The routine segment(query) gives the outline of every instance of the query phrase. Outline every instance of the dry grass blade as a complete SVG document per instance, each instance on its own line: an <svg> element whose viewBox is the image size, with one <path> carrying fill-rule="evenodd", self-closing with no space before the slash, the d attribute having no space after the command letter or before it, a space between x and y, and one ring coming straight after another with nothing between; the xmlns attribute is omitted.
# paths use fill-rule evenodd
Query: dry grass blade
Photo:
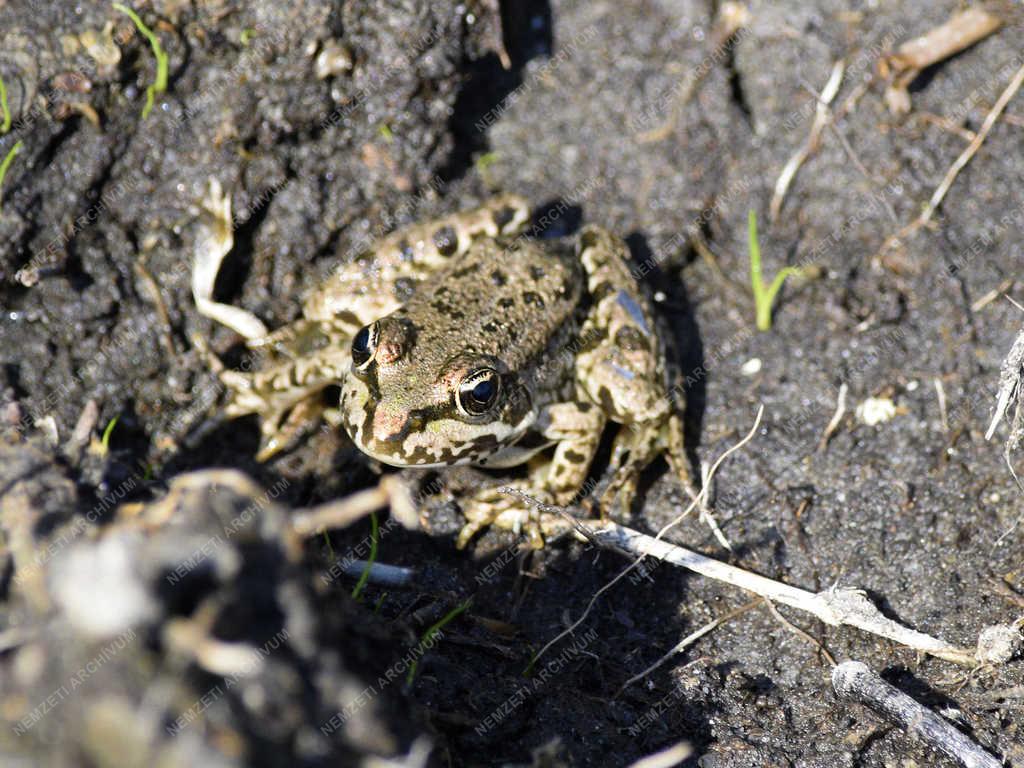
<svg viewBox="0 0 1024 768"><path fill-rule="evenodd" d="M1005 108L1024 82L1024 64L1017 71L985 119L974 139L949 168L945 176L918 217L899 231L889 237L875 255L874 260L878 259L907 236L929 223L937 207L941 204L960 171L967 165L981 147L995 123Z"/></svg>
<svg viewBox="0 0 1024 768"><path fill-rule="evenodd" d="M834 63L829 79L817 101L815 117L805 144L792 156L783 168L775 185L769 211L771 220L777 220L787 191L800 167L817 148L821 133L830 121L829 107L837 95L845 70L845 61L841 59Z"/></svg>
<svg viewBox="0 0 1024 768"><path fill-rule="evenodd" d="M886 103L894 113L902 114L910 111L911 103L907 88L925 68L943 60L965 49L998 30L1003 23L1002 19L979 7L969 9L956 14L943 24L918 37L905 42L896 51L881 62L881 67L891 80L886 92Z"/></svg>

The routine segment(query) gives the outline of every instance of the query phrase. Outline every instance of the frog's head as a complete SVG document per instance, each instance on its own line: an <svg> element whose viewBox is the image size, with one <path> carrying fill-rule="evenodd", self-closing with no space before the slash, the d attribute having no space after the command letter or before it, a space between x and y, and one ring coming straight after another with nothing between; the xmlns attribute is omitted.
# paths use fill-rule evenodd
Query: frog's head
<svg viewBox="0 0 1024 768"><path fill-rule="evenodd" d="M361 329L352 340L352 368L342 381L341 404L342 425L358 448L377 460L393 466L437 467L464 464L486 465L489 458L520 439L537 418L528 385L496 355L459 350L453 356L444 341L428 328L419 327L401 310Z"/></svg>

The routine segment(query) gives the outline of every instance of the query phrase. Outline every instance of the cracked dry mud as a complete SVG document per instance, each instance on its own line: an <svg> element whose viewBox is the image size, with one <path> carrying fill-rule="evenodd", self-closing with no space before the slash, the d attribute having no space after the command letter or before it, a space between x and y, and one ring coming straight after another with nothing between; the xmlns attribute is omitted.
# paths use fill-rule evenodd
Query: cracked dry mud
<svg viewBox="0 0 1024 768"><path fill-rule="evenodd" d="M246 308L275 328L297 317L300 295L369 238L507 190L527 196L560 236L595 221L625 236L681 346L688 375L688 442L696 459L712 460L747 431L761 402L767 417L755 440L720 469L715 508L733 556L696 520L680 526L678 542L812 592L836 583L864 588L892 619L968 647L985 625L1014 622L1024 606L1024 498L1006 469L998 442L984 442L1002 361L1022 322L1006 300L980 301L995 289L1018 298L1024 223L1024 100L1014 99L927 227L882 261L872 258L886 237L914 218L996 99L1020 54L1021 20L922 75L911 87L912 113L897 119L872 86L797 174L776 222L767 211L777 174L806 138L815 101L837 57L848 57L837 105L874 69L881 50L942 23L959 4L749 3L750 21L728 50L716 51L713 3L667 0L609 2L295 2L284 4L157 0L134 6L169 54L169 86L145 121L139 115L155 69L150 47L125 16L106 5L13 2L0 6L0 65L14 124L0 151L24 141L3 182L0 233L0 518L5 543L0 621L0 764L15 766L357 765L371 754L402 755L433 744L429 765L548 764L623 765L684 739L700 766L952 765L865 710L831 695L828 666L810 645L758 608L730 621L616 699L618 687L690 632L747 602L747 594L665 567L609 591L576 635L540 662L547 674L523 678L525 664L625 563L568 541L519 557L510 534L491 533L456 553L457 513L441 498L427 510L427 534L381 520L380 561L418 569L413 588L367 587L360 603L337 563L366 552L369 521L301 542L286 525L295 511L372 484L372 471L335 430L316 431L299 449L261 466L255 421L220 419L223 395L199 345L203 340L231 366L244 356L237 336L198 315L188 292L197 205L212 175L232 191L236 244L217 282L216 299ZM970 674L848 629L831 629L782 610L838 657L862 660L1013 766L1024 765L1020 661ZM820 275L784 287L768 333L756 333L747 282L746 213L757 209L767 275L787 264L815 264ZM668 472L655 466L628 525L655 531L678 511L682 495ZM469 594L474 602L420 658L414 684L406 684L408 660L424 631ZM702 73L666 138L644 143L636 135L662 124L682 81ZM896 416L872 427L856 419L853 407L869 397L892 399ZM818 445L845 382L850 409L824 451ZM692 226L699 226L716 263L694 250Z"/></svg>

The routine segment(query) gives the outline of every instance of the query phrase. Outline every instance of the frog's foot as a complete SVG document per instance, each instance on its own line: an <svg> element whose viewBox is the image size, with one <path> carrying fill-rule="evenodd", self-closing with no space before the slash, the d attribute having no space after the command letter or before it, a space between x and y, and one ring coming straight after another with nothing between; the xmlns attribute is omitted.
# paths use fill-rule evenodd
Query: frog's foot
<svg viewBox="0 0 1024 768"><path fill-rule="evenodd" d="M261 436L260 447L256 457L261 462L294 445L300 436L320 420L324 407L318 392L329 382L318 382L309 387L294 386L297 364L288 364L253 373L225 370L220 373L220 378L230 393L224 414L230 419L254 413L259 415Z"/></svg>
<svg viewBox="0 0 1024 768"><path fill-rule="evenodd" d="M600 505L602 517L616 504L627 513L636 495L639 475L665 448L665 423L654 421L624 425L615 439L610 465L611 478L601 495Z"/></svg>
<svg viewBox="0 0 1024 768"><path fill-rule="evenodd" d="M316 398L310 398L299 402L288 412L283 421L272 422L268 419L261 420L261 446L256 456L257 461L264 462L281 452L295 446L303 435L309 431L311 427L319 423L324 412L323 404Z"/></svg>
<svg viewBox="0 0 1024 768"><path fill-rule="evenodd" d="M545 539L565 533L571 526L561 515L544 509L555 504L556 498L548 491L531 487L529 482L520 482L483 490L468 499L459 501L467 522L458 535L456 546L462 550L477 533L491 526L512 531L518 535L525 534L531 548L538 549L543 547Z"/></svg>
<svg viewBox="0 0 1024 768"><path fill-rule="evenodd" d="M566 507L581 495L591 461L598 447L605 419L601 411L590 403L565 402L548 406L541 419L544 438L557 442L554 454L549 460L538 456L531 463L527 480L479 492L462 505L468 522L460 534L457 545L460 549L480 530L489 525L526 533L534 549L543 546L544 537L565 533L572 525L550 506Z"/></svg>

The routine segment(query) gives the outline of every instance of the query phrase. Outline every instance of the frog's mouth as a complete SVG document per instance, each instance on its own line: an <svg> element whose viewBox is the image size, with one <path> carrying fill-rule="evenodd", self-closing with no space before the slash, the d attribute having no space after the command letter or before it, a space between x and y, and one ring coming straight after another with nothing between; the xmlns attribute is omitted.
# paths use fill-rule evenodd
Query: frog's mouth
<svg viewBox="0 0 1024 768"><path fill-rule="evenodd" d="M341 406L342 424L352 441L362 452L383 463L397 467L435 468L471 464L486 465L489 459L519 439L530 422L529 415L519 424L512 425L499 422L473 424L437 414L422 421L409 414L392 413L372 403L367 385L355 377L350 377L343 387Z"/></svg>

